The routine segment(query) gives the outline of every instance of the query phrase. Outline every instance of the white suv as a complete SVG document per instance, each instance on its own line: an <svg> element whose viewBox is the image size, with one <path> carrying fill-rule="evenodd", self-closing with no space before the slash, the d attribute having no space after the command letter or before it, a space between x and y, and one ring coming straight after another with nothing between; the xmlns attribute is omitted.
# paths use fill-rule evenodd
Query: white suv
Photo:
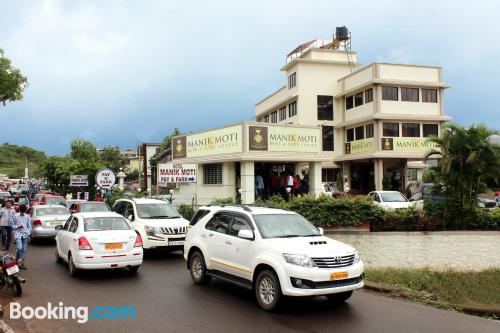
<svg viewBox="0 0 500 333"><path fill-rule="evenodd" d="M118 199L113 206L113 211L125 217L129 222L132 228L141 236L144 250L158 247L168 248L174 250L182 250L183 248L187 227L189 222L180 216L173 206L163 200L140 198L138 199Z"/></svg>
<svg viewBox="0 0 500 333"><path fill-rule="evenodd" d="M364 267L356 250L347 245L324 236L321 228L316 228L301 215L287 210L257 207L223 206L203 206L192 219L184 247L184 256L192 278L196 284L207 283L212 276L254 290L259 306L268 311L275 309L283 295L292 296L326 296L333 301L343 301L349 298L354 290L363 287Z"/></svg>

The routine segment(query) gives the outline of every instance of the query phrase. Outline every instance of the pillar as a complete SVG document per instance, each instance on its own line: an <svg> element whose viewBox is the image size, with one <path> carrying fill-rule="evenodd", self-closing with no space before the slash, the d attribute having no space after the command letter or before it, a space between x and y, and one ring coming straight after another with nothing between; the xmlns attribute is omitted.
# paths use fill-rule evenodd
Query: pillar
<svg viewBox="0 0 500 333"><path fill-rule="evenodd" d="M378 191L382 191L383 189L383 182L384 172L383 159L374 159L374 170L375 190Z"/></svg>
<svg viewBox="0 0 500 333"><path fill-rule="evenodd" d="M321 193L322 175L322 171L321 162L310 162L309 165L309 194L316 196L319 196Z"/></svg>
<svg viewBox="0 0 500 333"><path fill-rule="evenodd" d="M346 191L345 186L347 182L347 184L349 188L350 191L351 187L351 162L345 161L347 162L343 162L343 169L342 174L343 172L343 177L342 181L343 187L340 189L338 190Z"/></svg>
<svg viewBox="0 0 500 333"><path fill-rule="evenodd" d="M241 161L240 166L241 188L242 189L241 196L241 204L250 204L254 203L255 199L255 176L254 161Z"/></svg>

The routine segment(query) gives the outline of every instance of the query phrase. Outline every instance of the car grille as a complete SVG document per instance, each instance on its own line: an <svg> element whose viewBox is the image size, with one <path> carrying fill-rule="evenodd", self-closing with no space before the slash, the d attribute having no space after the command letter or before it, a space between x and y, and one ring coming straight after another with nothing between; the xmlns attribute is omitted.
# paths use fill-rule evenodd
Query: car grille
<svg viewBox="0 0 500 333"><path fill-rule="evenodd" d="M161 227L160 229L162 234L169 235L174 235L185 234L187 229L187 227Z"/></svg>
<svg viewBox="0 0 500 333"><path fill-rule="evenodd" d="M354 262L354 254L350 255L333 257L317 258L312 258L312 259L319 268L333 268L346 267L352 265Z"/></svg>

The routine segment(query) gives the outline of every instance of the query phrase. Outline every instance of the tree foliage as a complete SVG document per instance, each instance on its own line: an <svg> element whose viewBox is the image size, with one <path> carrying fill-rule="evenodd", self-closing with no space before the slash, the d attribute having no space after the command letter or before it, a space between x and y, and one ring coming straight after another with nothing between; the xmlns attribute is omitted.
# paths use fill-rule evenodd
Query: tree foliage
<svg viewBox="0 0 500 333"><path fill-rule="evenodd" d="M27 158L30 176L40 177L41 173L41 164L46 157L45 153L40 151L35 150L29 147L14 145L7 143L0 145L0 174L6 174L11 178L19 178L24 176L24 171L26 160Z"/></svg>
<svg viewBox="0 0 500 333"><path fill-rule="evenodd" d="M28 83L27 78L21 73L19 69L13 67L10 60L4 56L4 51L0 48L0 102L5 106L7 102L11 102L23 99L23 90L27 87Z"/></svg>
<svg viewBox="0 0 500 333"><path fill-rule="evenodd" d="M168 149L171 148L172 137L180 135L182 135L182 134L178 128L175 128L173 132L171 134L164 137L160 145L156 150L154 155L153 155L151 159L153 160L163 152Z"/></svg>
<svg viewBox="0 0 500 333"><path fill-rule="evenodd" d="M70 156L75 159L80 160L95 160L99 159L99 155L95 146L89 141L76 139L71 142L71 149Z"/></svg>
<svg viewBox="0 0 500 333"><path fill-rule="evenodd" d="M127 163L127 159L121 155L119 147L115 146L115 147L111 146L107 146L102 149L101 149L99 153L102 160L104 164L105 164L109 167L114 170L119 170L119 169L124 167Z"/></svg>

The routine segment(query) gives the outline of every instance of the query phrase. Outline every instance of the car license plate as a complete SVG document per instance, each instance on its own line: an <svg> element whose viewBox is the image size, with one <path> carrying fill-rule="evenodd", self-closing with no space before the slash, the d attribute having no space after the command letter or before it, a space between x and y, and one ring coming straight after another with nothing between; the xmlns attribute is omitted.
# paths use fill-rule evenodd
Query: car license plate
<svg viewBox="0 0 500 333"><path fill-rule="evenodd" d="M62 225L62 221L54 221L49 223L51 226L55 226Z"/></svg>
<svg viewBox="0 0 500 333"><path fill-rule="evenodd" d="M344 279L348 277L348 272L334 272L330 274L330 280L335 280Z"/></svg>
<svg viewBox="0 0 500 333"><path fill-rule="evenodd" d="M184 245L184 241L169 241L168 244L169 246Z"/></svg>
<svg viewBox="0 0 500 333"><path fill-rule="evenodd" d="M17 265L7 268L6 269L7 274L10 275L14 274L15 273L19 272L19 269Z"/></svg>
<svg viewBox="0 0 500 333"><path fill-rule="evenodd" d="M123 248L123 244L121 243L106 243L105 245L105 249L108 250L114 250L121 249Z"/></svg>

